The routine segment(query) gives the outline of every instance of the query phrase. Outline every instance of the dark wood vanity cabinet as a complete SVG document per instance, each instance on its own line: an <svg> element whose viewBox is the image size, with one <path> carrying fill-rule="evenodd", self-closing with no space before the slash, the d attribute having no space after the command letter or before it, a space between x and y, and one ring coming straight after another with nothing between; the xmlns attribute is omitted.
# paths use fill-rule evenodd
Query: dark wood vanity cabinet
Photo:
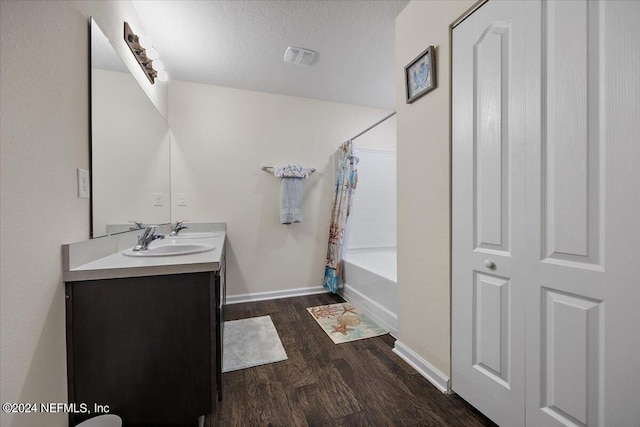
<svg viewBox="0 0 640 427"><path fill-rule="evenodd" d="M70 282L66 283L67 356L69 403L85 403L91 414L83 413L70 414L70 426L96 415L94 405L108 405L109 412L121 416L126 427L147 426L197 426L199 416L215 414L217 401L222 398L222 313L225 291L225 273L223 260L219 271Z"/></svg>

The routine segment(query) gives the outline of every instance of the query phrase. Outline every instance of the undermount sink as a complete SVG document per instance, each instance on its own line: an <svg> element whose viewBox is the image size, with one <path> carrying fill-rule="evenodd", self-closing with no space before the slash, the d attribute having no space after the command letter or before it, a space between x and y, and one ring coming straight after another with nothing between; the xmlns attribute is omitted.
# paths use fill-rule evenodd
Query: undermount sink
<svg viewBox="0 0 640 427"><path fill-rule="evenodd" d="M167 235L165 238L178 239L188 239L205 238L209 238L216 237L220 236L220 233L210 232L181 232L174 236Z"/></svg>
<svg viewBox="0 0 640 427"><path fill-rule="evenodd" d="M209 244L203 244L196 243L192 244L162 244L155 246L150 246L147 250L137 251L133 251L133 249L129 249L123 252L123 255L133 257L152 257L169 256L193 254L206 252L214 250L216 247Z"/></svg>

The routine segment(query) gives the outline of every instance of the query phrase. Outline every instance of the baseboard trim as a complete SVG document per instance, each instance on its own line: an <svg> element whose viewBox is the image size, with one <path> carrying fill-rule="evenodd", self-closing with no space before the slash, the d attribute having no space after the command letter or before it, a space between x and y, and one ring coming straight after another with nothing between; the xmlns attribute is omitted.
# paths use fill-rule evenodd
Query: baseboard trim
<svg viewBox="0 0 640 427"><path fill-rule="evenodd" d="M277 299L324 293L329 292L321 286L315 286L317 287L296 288L296 289L273 291L236 295L227 296L225 302L227 305L248 302Z"/></svg>
<svg viewBox="0 0 640 427"><path fill-rule="evenodd" d="M442 392L447 394L451 393L450 379L444 374L428 362L421 357L407 346L397 340L395 343L393 351L395 353L410 365L437 388Z"/></svg>
<svg viewBox="0 0 640 427"><path fill-rule="evenodd" d="M347 284L345 284L343 289L338 292L344 299L361 310L372 320L387 330L393 337L397 338L397 314L392 312L367 296L356 290Z"/></svg>

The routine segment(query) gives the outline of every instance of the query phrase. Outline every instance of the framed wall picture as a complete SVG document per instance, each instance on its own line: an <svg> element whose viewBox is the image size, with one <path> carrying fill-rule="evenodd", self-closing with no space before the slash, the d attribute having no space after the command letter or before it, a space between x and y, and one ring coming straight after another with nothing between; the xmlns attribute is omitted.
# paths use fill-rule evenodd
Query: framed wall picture
<svg viewBox="0 0 640 427"><path fill-rule="evenodd" d="M434 46L430 46L419 55L405 67L406 97L406 103L411 103L432 90L436 88L435 51Z"/></svg>

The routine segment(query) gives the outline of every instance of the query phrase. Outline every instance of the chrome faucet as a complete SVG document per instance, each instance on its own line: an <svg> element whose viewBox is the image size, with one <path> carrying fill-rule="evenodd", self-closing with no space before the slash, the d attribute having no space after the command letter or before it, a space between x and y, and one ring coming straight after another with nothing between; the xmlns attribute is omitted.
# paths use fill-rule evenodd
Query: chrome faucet
<svg viewBox="0 0 640 427"><path fill-rule="evenodd" d="M155 235L155 226L149 226L151 227L146 227L144 233L138 237L138 244L131 250L136 251L143 251L148 249L148 245L153 241L157 239L163 239L165 235Z"/></svg>
<svg viewBox="0 0 640 427"><path fill-rule="evenodd" d="M143 223L140 221L129 221L130 223L134 223L134 226L130 227L129 230L131 231L135 230L139 230L145 228Z"/></svg>
<svg viewBox="0 0 640 427"><path fill-rule="evenodd" d="M180 220L182 221L177 221L172 230L170 234L170 236L177 236L180 231L189 227L184 225L183 224L184 220Z"/></svg>

